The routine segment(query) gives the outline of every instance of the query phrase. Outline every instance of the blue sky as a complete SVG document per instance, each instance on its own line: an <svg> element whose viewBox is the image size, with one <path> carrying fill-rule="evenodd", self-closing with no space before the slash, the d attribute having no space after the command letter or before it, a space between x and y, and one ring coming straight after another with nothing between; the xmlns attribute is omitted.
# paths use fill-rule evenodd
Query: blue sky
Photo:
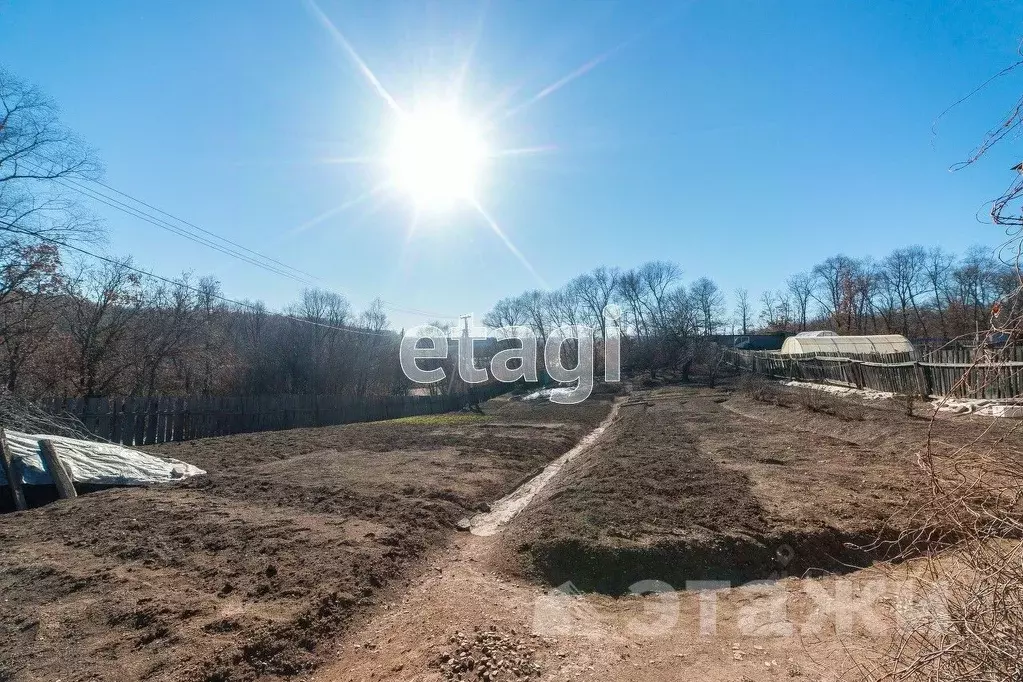
<svg viewBox="0 0 1023 682"><path fill-rule="evenodd" d="M400 105L445 90L470 55L461 108L475 114L507 112L602 54L606 59L556 91L496 123L488 141L493 148L552 147L543 153L495 159L481 183L480 201L551 287L599 264L630 267L650 259L674 259L690 280L709 275L725 290L776 288L789 275L835 253L882 256L895 247L916 243L956 249L1000 243L998 230L974 218L1011 180L1012 144L965 172L949 173L1008 109L1019 92L1020 74L1001 80L933 124L944 109L1015 59L1023 9L1006 1L903 2L700 0L673 3L588 1L322 1L320 5ZM298 233L294 228L365 193L381 179L379 167L323 163L328 158L378 156L388 145L391 111L304 2L220 0L173 2L10 0L0 3L0 61L14 73L39 85L62 105L65 121L100 151L109 185L317 276L319 286L345 293L360 308L376 296L401 306L448 315L485 312L496 299L539 283L471 208L430 216L409 239L411 207L401 196L376 196ZM166 276L188 269L219 277L228 296L263 300L275 308L295 299L301 286L100 206L110 236L105 248ZM391 310L396 325L421 321L417 315Z"/></svg>

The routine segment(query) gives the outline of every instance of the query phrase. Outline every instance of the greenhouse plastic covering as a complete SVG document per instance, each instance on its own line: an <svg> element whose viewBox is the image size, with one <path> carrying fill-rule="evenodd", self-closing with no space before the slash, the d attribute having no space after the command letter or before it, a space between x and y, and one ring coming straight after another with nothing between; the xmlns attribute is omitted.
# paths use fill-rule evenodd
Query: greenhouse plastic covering
<svg viewBox="0 0 1023 682"><path fill-rule="evenodd" d="M805 337L797 336L786 338L780 351L781 354L798 354L815 353L835 355L846 354L877 354L914 353L914 347L904 336L896 334L886 335L854 336L823 336Z"/></svg>
<svg viewBox="0 0 1023 682"><path fill-rule="evenodd" d="M74 483L106 485L141 485L177 481L193 476L205 474L203 470L180 460L161 457L113 444L42 434L28 434L7 429L6 436L8 448L13 459L20 462L24 485L44 485L53 484L53 480L46 468L39 452L38 441L44 439L52 441L59 458L68 470ZM0 467L0 484L7 485L2 466Z"/></svg>

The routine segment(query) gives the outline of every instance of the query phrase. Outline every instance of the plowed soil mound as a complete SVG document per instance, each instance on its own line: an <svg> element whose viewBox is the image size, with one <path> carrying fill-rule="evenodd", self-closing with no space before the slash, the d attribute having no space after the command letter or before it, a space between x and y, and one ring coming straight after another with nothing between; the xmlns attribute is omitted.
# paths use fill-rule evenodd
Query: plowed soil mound
<svg viewBox="0 0 1023 682"><path fill-rule="evenodd" d="M284 678L308 671L335 654L338 637L385 596L400 591L404 580L431 550L441 550L452 537L456 520L504 494L571 446L607 414L609 401L596 399L575 407L514 402L504 397L484 406L487 416L449 415L336 427L214 438L150 448L198 465L210 473L180 486L107 490L0 518L0 680L190 680L219 681Z"/></svg>
<svg viewBox="0 0 1023 682"><path fill-rule="evenodd" d="M893 553L891 544L875 546L878 539L893 541L916 523L908 512L921 505L929 487L916 459L930 428L934 447L946 453L962 445L982 443L1005 452L1023 450L1023 434L1011 421L998 423L988 418L941 416L933 425L925 418L905 416L903 406L890 402L868 405L858 401L807 402L797 391L779 388L779 399L764 403L727 390L679 387L637 392L621 410L620 419L591 450L572 462L513 524L510 546L516 548L521 569L553 586L569 582L579 589L620 595L640 580L659 580L681 589L689 581L713 580L739 584L750 580L828 571L843 571Z"/></svg>

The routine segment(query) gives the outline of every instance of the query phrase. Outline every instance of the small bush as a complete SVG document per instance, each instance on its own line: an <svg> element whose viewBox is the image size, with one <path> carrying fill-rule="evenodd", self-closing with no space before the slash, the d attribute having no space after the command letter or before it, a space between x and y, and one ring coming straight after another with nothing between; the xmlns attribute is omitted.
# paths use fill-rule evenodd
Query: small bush
<svg viewBox="0 0 1023 682"><path fill-rule="evenodd" d="M822 391L808 387L797 389L797 403L811 412L833 415L835 411L834 401Z"/></svg>
<svg viewBox="0 0 1023 682"><path fill-rule="evenodd" d="M797 403L809 411L822 414L826 414L847 421L863 421L866 416L865 408L854 402L837 398L818 389L806 387L797 390Z"/></svg>
<svg viewBox="0 0 1023 682"><path fill-rule="evenodd" d="M775 383L758 374L746 373L741 376L738 382L738 392L755 401L778 405L780 404L780 387Z"/></svg>
<svg viewBox="0 0 1023 682"><path fill-rule="evenodd" d="M915 408L916 396L910 393L903 396L903 404L905 411L906 416L911 417L915 417Z"/></svg>

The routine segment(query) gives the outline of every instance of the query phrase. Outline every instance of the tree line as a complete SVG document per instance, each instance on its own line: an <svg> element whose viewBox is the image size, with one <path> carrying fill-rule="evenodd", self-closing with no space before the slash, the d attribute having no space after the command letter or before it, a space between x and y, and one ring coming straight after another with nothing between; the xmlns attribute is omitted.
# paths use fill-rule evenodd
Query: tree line
<svg viewBox="0 0 1023 682"><path fill-rule="evenodd" d="M145 276L126 259L94 264L79 262L64 265L57 250L43 246L48 264L15 286L9 276L0 277L0 376L6 389L27 396L174 395L244 395L294 393L326 393L362 397L404 392L406 385L397 362L399 335L389 329L388 318L379 300L357 313L342 294L307 288L299 300L281 312L271 312L261 302L229 302L222 297L219 283L212 276L196 279L187 274L170 281Z"/></svg>
<svg viewBox="0 0 1023 682"><path fill-rule="evenodd" d="M989 328L993 305L1010 297L1020 284L1015 267L997 259L989 249L975 245L959 256L940 247L908 246L896 249L880 260L839 255L829 257L809 270L790 276L781 288L764 292L758 301L752 301L746 289L736 290L732 321L738 333L817 330L828 329L840 334L900 333L911 339L951 340L975 334Z"/></svg>
<svg viewBox="0 0 1023 682"><path fill-rule="evenodd" d="M687 285L683 280L683 269L675 262L658 260L627 270L602 266L571 280L561 288L552 291L534 290L499 300L484 318L484 323L492 327L516 325L528 326L542 342L557 326L583 324L596 330L601 342L611 332L621 337L622 367L627 371L679 370L686 374L691 364L712 350L707 338L725 329L726 298L719 288L710 278L702 277Z"/></svg>
<svg viewBox="0 0 1023 682"><path fill-rule="evenodd" d="M299 301L280 312L270 312L261 302L225 302L216 279L185 276L168 283L141 275L126 260L100 265L77 264L55 270L48 292L24 292L0 305L2 373L6 389L27 396L176 395L248 395L294 393L340 394L358 398L404 392L406 385L397 362L399 335L389 330L387 317L379 301L357 314L344 296L316 289L305 290Z"/></svg>
<svg viewBox="0 0 1023 682"><path fill-rule="evenodd" d="M175 279L156 278L135 267L130 259L73 257L103 239L99 222L72 197L67 184L97 180L103 171L93 151L60 123L57 106L39 91L0 69L0 383L23 395L100 395L330 393L359 397L402 392L409 388L398 363L399 334L392 331L380 300L358 313L341 294L311 288L283 312L271 312L260 302L226 300L216 279L185 274ZM622 338L623 367L628 370L687 369L714 355L709 338L723 333L788 332L825 328L847 334L898 332L913 338L954 338L988 326L991 306L1018 286L1015 271L978 246L957 257L941 248L900 248L878 261L834 255L753 301L745 289L737 290L731 309L722 290L708 277L684 283L682 267L670 261L652 261L635 268L597 267L553 291L532 290L498 301L483 319L489 327L527 325L542 342L561 325L588 324L602 340L612 333Z"/></svg>
<svg viewBox="0 0 1023 682"><path fill-rule="evenodd" d="M380 300L358 313L343 295L314 289L303 292L300 300L280 313L269 312L262 303L224 299L217 279L186 274L174 279L154 277L134 266L130 258L110 258L90 252L104 238L101 226L70 190L101 177L102 169L93 151L61 123L57 105L36 88L0 68L0 385L25 396L75 396L184 394L333 393L359 397L405 390L397 360L398 335L392 332Z"/></svg>
<svg viewBox="0 0 1023 682"><path fill-rule="evenodd" d="M825 329L847 335L898 333L915 340L948 341L989 329L993 304L1009 298L1020 284L1015 268L998 260L989 249L974 246L960 256L938 247L911 246L896 249L880 260L839 255L828 258L808 270L789 277L782 288L766 291L755 301L744 288L736 290L731 308L719 286L706 276L685 284L682 267L671 261L652 261L630 270L601 266L552 291L533 290L499 300L483 319L488 326L525 325L542 341L558 325L585 324L597 330L601 339L610 331L622 336L623 367L630 370L683 369L714 356L708 337L762 333L790 333Z"/></svg>

